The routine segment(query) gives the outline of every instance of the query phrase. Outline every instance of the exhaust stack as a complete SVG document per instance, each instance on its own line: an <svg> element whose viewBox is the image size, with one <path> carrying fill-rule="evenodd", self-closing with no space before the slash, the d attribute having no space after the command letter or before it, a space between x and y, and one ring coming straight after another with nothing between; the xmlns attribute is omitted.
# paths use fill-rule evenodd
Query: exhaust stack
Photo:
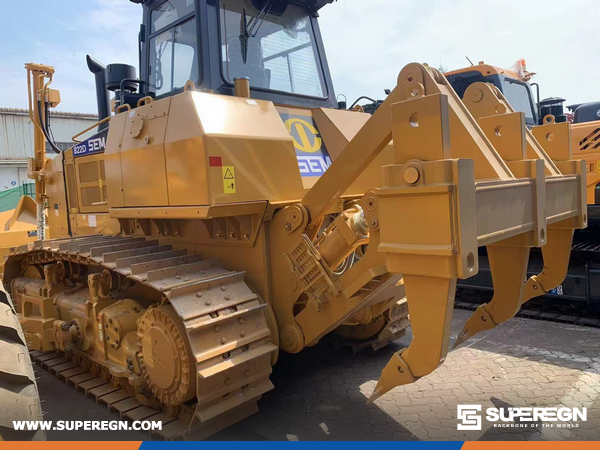
<svg viewBox="0 0 600 450"><path fill-rule="evenodd" d="M106 88L106 67L87 54L86 59L89 70L95 75L95 80L97 100L98 115L99 121L110 116L110 103L108 90ZM107 127L108 123L99 124L98 131L101 131Z"/></svg>

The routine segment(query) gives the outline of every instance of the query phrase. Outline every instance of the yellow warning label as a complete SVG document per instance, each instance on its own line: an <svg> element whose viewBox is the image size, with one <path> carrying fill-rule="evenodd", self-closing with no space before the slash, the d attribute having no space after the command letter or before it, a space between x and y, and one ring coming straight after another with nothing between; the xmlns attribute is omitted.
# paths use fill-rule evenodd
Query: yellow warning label
<svg viewBox="0 0 600 450"><path fill-rule="evenodd" d="M223 180L224 194L236 194L235 177L235 173L234 166L222 166Z"/></svg>

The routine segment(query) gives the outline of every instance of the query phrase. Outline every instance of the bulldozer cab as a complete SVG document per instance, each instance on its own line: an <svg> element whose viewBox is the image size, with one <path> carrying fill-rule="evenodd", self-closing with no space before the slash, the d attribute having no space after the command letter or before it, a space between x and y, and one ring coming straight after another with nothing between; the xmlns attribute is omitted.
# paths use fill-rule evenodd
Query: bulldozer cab
<svg viewBox="0 0 600 450"><path fill-rule="evenodd" d="M277 104L313 108L335 106L335 96L316 17L319 8L330 2L326 0L156 0L144 2L143 23L140 34L141 92L158 98L172 95L182 91L187 81L191 80L199 88L226 95L234 95L234 78L248 77L253 98L273 101Z"/></svg>
<svg viewBox="0 0 600 450"><path fill-rule="evenodd" d="M526 125L530 127L539 124L539 119L536 105L530 85L526 82L521 80L517 74L511 71L486 64L481 64L445 73L446 77L458 95L462 98L467 88L472 84L476 82L483 82L490 83L497 87L503 94L515 110L525 113Z"/></svg>

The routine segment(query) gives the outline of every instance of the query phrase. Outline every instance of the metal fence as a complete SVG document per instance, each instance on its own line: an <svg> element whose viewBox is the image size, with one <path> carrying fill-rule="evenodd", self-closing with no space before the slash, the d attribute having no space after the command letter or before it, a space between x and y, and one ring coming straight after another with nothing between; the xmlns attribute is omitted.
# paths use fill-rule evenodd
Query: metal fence
<svg viewBox="0 0 600 450"><path fill-rule="evenodd" d="M16 207L21 196L26 195L33 197L35 196L35 183L25 183L18 187L10 189L4 191L0 191L0 212L2 212L16 208Z"/></svg>

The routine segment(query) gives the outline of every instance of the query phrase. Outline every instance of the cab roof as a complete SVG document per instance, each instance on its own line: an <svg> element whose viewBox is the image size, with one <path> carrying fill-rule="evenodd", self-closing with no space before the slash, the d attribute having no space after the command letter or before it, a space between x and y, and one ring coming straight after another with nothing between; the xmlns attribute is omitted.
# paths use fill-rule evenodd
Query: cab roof
<svg viewBox="0 0 600 450"><path fill-rule="evenodd" d="M475 71L479 72L484 76L497 75L501 75L518 80L522 79L518 74L512 71L495 66L487 64L481 61L478 65L474 65L444 73L445 76L453 75Z"/></svg>
<svg viewBox="0 0 600 450"><path fill-rule="evenodd" d="M280 0L276 3L285 3L297 5L306 9L310 13L316 13L320 9L326 5L338 0ZM145 5L162 3L159 0L130 0L131 2ZM256 0L256 3L264 3L265 0Z"/></svg>
<svg viewBox="0 0 600 450"><path fill-rule="evenodd" d="M332 3L337 0L290 0L289 3L294 4L305 7L308 11L316 11L320 9L326 5Z"/></svg>

